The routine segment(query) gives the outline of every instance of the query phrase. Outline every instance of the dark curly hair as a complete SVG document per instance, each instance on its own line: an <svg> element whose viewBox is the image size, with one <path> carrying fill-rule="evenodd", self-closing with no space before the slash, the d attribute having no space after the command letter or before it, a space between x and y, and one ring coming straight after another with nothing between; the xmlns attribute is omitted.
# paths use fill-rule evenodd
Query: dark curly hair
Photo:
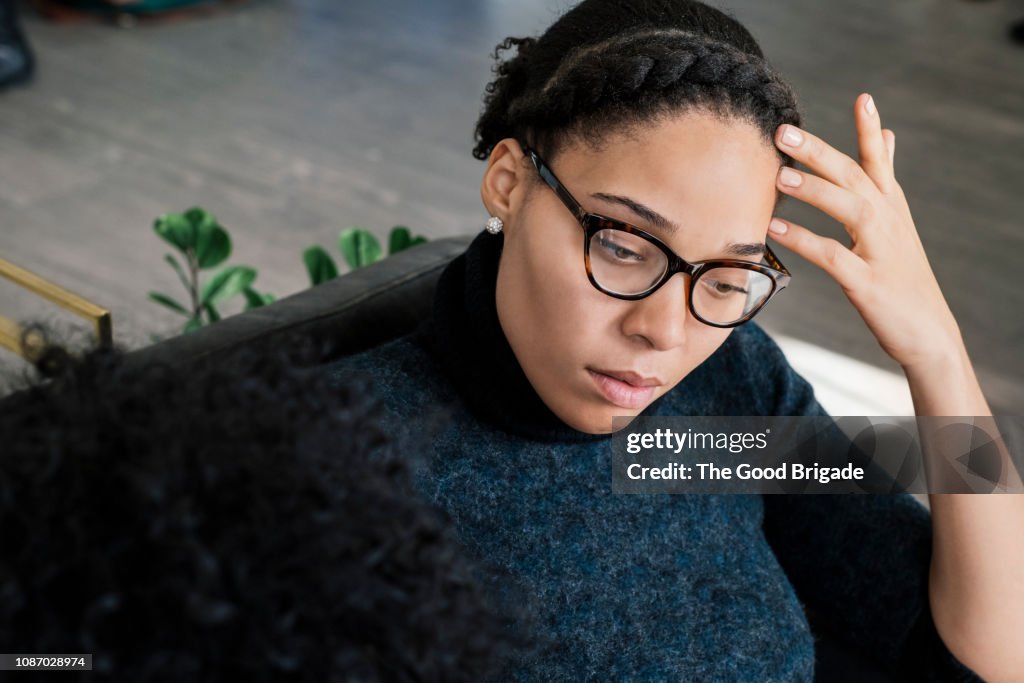
<svg viewBox="0 0 1024 683"><path fill-rule="evenodd" d="M496 675L520 642L514 627L520 615L490 599L484 577L502 578L464 553L448 517L418 495L414 487L415 451L396 444L377 427L379 406L360 381L336 388L316 369L304 366L298 338L278 348L239 352L231 363L182 370L164 365L133 366L119 350L95 349L80 359L56 350L42 355L48 379L0 400L0 649L10 653L93 653L93 672L81 674L84 680L181 681L476 681Z"/></svg>
<svg viewBox="0 0 1024 683"><path fill-rule="evenodd" d="M783 123L801 124L795 91L772 69L752 35L734 18L696 0L585 0L567 12L537 39L508 37L494 51L496 79L486 86L485 106L476 126L474 157L486 161L496 143L507 137L527 142L550 161L569 142L584 141L596 149L611 132L628 131L670 113L700 110L722 117L746 120L754 124L771 147L775 129ZM502 61L501 52L516 48L516 56ZM782 163L792 165L792 159L776 149Z"/></svg>

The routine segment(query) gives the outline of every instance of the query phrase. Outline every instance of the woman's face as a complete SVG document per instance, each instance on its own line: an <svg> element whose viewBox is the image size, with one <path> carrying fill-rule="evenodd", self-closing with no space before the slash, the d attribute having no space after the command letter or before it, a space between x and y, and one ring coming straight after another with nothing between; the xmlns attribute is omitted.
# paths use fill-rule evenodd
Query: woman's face
<svg viewBox="0 0 1024 683"><path fill-rule="evenodd" d="M518 362L541 399L563 422L585 433L611 433L613 416L636 416L704 361L723 343L732 330L711 327L693 318L686 301L690 276L678 273L648 298L632 301L616 299L596 290L586 277L582 228L512 140L503 140L492 153L481 191L485 206L504 221L504 244L497 282L496 304L500 323ZM736 244L764 244L775 203L779 158L751 123L721 120L702 113L687 113L644 128L641 132L610 138L599 152L583 144L567 148L547 164L586 210L631 223L657 236L683 259L693 262L715 258L740 258L759 262L760 256L737 256L729 247ZM646 206L675 226L674 230L657 225L629 204ZM651 386L639 389L609 376L633 372Z"/></svg>

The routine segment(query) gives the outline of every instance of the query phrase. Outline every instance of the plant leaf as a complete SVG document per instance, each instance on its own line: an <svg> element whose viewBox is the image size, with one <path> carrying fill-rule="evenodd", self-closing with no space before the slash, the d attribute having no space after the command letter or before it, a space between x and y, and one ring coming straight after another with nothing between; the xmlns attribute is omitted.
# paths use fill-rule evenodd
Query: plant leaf
<svg viewBox="0 0 1024 683"><path fill-rule="evenodd" d="M272 303L276 300L273 294L267 293L261 293L248 286L243 292L247 300L247 304L244 310L249 310L253 308L261 307Z"/></svg>
<svg viewBox="0 0 1024 683"><path fill-rule="evenodd" d="M216 219L206 210L200 207L192 207L181 214L198 230L199 226L205 224L209 225L216 224Z"/></svg>
<svg viewBox="0 0 1024 683"><path fill-rule="evenodd" d="M230 253L231 245L227 234L211 213L200 207L192 207L183 214L192 227L196 236L195 243L195 249L197 262L201 268L212 267L218 265L224 261Z"/></svg>
<svg viewBox="0 0 1024 683"><path fill-rule="evenodd" d="M224 269L206 282L202 288L200 300L203 304L209 303L214 304L225 300L241 292L253 282L257 275L257 270L247 266L233 266Z"/></svg>
<svg viewBox="0 0 1024 683"><path fill-rule="evenodd" d="M334 278L338 275L336 264L326 250L319 246L311 246L303 252L303 259L313 287Z"/></svg>
<svg viewBox="0 0 1024 683"><path fill-rule="evenodd" d="M339 234L338 243L341 251L350 267L354 269L375 262L381 258L381 247L375 236L367 230L357 227L353 227L344 230Z"/></svg>
<svg viewBox="0 0 1024 683"><path fill-rule="evenodd" d="M203 326L201 319L197 318L192 318L185 324L183 332L186 334L195 331Z"/></svg>
<svg viewBox="0 0 1024 683"><path fill-rule="evenodd" d="M156 291L150 291L147 296L152 300L163 305L172 310L191 318L191 312L186 309L186 307L171 297Z"/></svg>
<svg viewBox="0 0 1024 683"><path fill-rule="evenodd" d="M209 317L211 323L220 321L221 317L215 306L211 303L204 303L203 307L206 311Z"/></svg>
<svg viewBox="0 0 1024 683"><path fill-rule="evenodd" d="M226 260L230 255L232 248L230 237L226 230L221 226L207 213L209 220L205 220L197 225L197 234L196 257L200 268L210 268L218 266Z"/></svg>
<svg viewBox="0 0 1024 683"><path fill-rule="evenodd" d="M406 248L410 248L418 245L426 243L428 241L426 237L420 236L416 236L409 243Z"/></svg>
<svg viewBox="0 0 1024 683"><path fill-rule="evenodd" d="M154 229L158 235L184 253L190 248L194 249L196 244L196 234L192 224L183 214L168 213L157 217L154 222Z"/></svg>
<svg viewBox="0 0 1024 683"><path fill-rule="evenodd" d="M390 233L389 238L389 254L394 254L407 248L410 244L412 238L409 229L403 226L395 226Z"/></svg>
<svg viewBox="0 0 1024 683"><path fill-rule="evenodd" d="M249 287L248 287L243 290L243 294L245 297L247 302L244 310L249 310L255 308L262 307L264 304L264 299L262 295L255 290Z"/></svg>
<svg viewBox="0 0 1024 683"><path fill-rule="evenodd" d="M176 272L187 291L191 292L191 286L185 273L183 268L174 256L170 253L165 253L165 261L169 263Z"/></svg>

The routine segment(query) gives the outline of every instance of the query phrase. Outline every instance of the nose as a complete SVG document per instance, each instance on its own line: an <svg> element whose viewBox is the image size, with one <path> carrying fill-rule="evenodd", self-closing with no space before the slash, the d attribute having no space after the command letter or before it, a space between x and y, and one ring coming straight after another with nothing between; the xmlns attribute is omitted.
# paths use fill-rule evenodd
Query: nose
<svg viewBox="0 0 1024 683"><path fill-rule="evenodd" d="M669 350L685 343L687 326L691 317L688 307L689 275L678 272L655 292L646 298L629 302L630 309L622 324L623 333L632 338L640 338L657 350Z"/></svg>

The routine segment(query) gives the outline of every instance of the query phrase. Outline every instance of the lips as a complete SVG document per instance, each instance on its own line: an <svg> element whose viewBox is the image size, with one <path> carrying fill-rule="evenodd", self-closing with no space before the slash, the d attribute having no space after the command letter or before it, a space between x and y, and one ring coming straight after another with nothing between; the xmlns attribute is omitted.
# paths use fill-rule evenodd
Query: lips
<svg viewBox="0 0 1024 683"><path fill-rule="evenodd" d="M650 400L654 393L656 387L663 383L657 378L646 377L630 371L598 370L586 368L598 389L607 400L616 406L627 409L635 409L644 407Z"/></svg>
<svg viewBox="0 0 1024 683"><path fill-rule="evenodd" d="M661 385L663 382L659 379L655 377L645 377L631 371L617 371L601 369L594 369L593 371L606 375L635 387L648 387Z"/></svg>

